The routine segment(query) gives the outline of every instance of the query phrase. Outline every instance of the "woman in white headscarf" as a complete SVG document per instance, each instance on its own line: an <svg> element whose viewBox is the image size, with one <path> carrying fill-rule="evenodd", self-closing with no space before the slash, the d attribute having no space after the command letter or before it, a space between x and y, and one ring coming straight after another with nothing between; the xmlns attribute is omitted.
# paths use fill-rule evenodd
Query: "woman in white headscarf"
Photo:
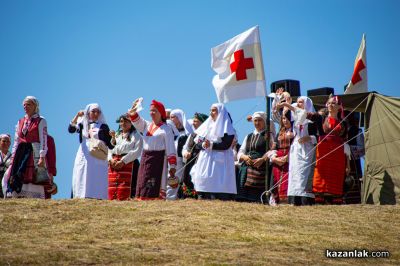
<svg viewBox="0 0 400 266"><path fill-rule="evenodd" d="M313 122L307 119L307 113L315 112L312 101L309 97L302 96L297 99L297 103L293 105L286 104L286 103L278 105L281 106L285 106L293 112L294 126L293 124L294 138L290 150L289 156L290 158L289 166L288 187L287 195L289 204L300 205L312 205L314 202L314 195L312 192L312 180L314 172L314 165L315 155L314 146L317 142L316 136L316 128Z"/></svg>
<svg viewBox="0 0 400 266"><path fill-rule="evenodd" d="M236 185L234 157L231 147L236 133L232 125L232 121L230 116L223 104L218 103L212 105L210 111L210 116L195 132L197 135L195 141L201 141L203 149L200 152L197 162L191 171L192 180L196 190L199 194L199 199L228 199L230 194L237 194Z"/></svg>
<svg viewBox="0 0 400 266"><path fill-rule="evenodd" d="M93 103L86 106L85 110L79 111L70 123L68 130L71 133L78 133L80 144L75 160L73 171L72 186L72 198L84 198L107 199L108 195L107 157L100 159L93 156L89 151L91 138L97 139L103 141L108 148L112 149L110 131L100 106L96 103Z"/></svg>
<svg viewBox="0 0 400 266"><path fill-rule="evenodd" d="M23 107L26 115L17 122L11 159L12 163L5 174L3 182L3 189L6 190L6 197L27 198L45 198L45 185L49 184L50 180L47 171L47 162L46 157L48 148L47 145L47 123L44 117L39 115L39 101L33 96L27 96L23 101ZM42 176L34 173L44 173ZM38 176L45 177L44 179L39 179Z"/></svg>
<svg viewBox="0 0 400 266"><path fill-rule="evenodd" d="M260 196L265 190L265 171L268 166L266 162L270 161L267 155L268 150L273 148L275 132L275 128L273 123L270 123L270 140L269 149L267 149L266 120L266 112L255 112L250 118L254 125L254 130L251 134L246 135L239 150L237 157L240 163L240 166L238 176L238 193L236 200L242 201L257 202L261 201Z"/></svg>
<svg viewBox="0 0 400 266"><path fill-rule="evenodd" d="M184 171L182 170L183 164L183 160L182 151L188 137L192 132L193 134L193 129L191 125L186 118L185 113L180 109L175 109L170 112L170 119L177 131L177 133L175 136L175 146L177 154L177 168L178 170L176 174L175 174L181 184ZM168 185L167 184L166 199L169 200L175 200L178 198L178 194L179 186L174 188Z"/></svg>

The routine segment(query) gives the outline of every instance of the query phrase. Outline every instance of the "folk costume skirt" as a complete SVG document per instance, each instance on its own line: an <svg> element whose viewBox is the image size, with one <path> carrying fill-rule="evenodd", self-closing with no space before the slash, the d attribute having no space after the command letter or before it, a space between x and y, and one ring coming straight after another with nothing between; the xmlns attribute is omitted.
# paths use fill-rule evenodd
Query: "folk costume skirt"
<svg viewBox="0 0 400 266"><path fill-rule="evenodd" d="M287 161L284 165L280 166L276 164L273 164L273 185L274 187L276 183L277 184L276 188L272 190L273 193L277 202L284 201L288 200L287 199L288 185L288 176L289 164ZM285 156L289 154L289 148L284 148L286 149L278 149L277 152L277 157L281 157Z"/></svg>
<svg viewBox="0 0 400 266"><path fill-rule="evenodd" d="M138 175L136 190L136 199L141 200L149 200L160 199L162 176L163 178L163 171L165 159L165 150L159 151L155 151L143 150Z"/></svg>
<svg viewBox="0 0 400 266"><path fill-rule="evenodd" d="M125 200L130 199L131 191L132 174L133 162L129 162L131 163L126 164L120 169L118 170L111 168L111 166L108 167L108 200ZM123 156L121 155L113 155L112 158L117 161L120 161Z"/></svg>
<svg viewBox="0 0 400 266"><path fill-rule="evenodd" d="M345 175L345 170L346 160L343 145L342 147L343 141L339 136L328 136L322 137L321 135L316 152L316 160L317 160L314 172L313 183L313 192L320 195L337 196L342 196L343 192L343 186Z"/></svg>

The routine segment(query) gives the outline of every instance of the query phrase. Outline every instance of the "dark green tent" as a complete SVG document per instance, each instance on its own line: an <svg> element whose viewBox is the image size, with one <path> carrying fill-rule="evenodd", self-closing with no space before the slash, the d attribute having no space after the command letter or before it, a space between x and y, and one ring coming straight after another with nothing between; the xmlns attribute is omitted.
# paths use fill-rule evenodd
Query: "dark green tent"
<svg viewBox="0 0 400 266"><path fill-rule="evenodd" d="M351 111L363 112L365 115L365 145L366 153L365 158L362 194L362 202L372 204L397 204L400 200L400 98L390 97L373 92L367 93L340 95L345 109ZM310 96L316 106L324 107L329 96Z"/></svg>

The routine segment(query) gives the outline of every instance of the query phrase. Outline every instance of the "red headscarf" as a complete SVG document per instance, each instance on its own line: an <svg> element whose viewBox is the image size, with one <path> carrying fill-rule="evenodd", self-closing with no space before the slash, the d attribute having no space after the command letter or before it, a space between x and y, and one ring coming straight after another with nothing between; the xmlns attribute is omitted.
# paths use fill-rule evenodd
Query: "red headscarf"
<svg viewBox="0 0 400 266"><path fill-rule="evenodd" d="M165 122L166 120L166 113L164 105L162 103L155 100L152 100L151 105L152 105L160 112L162 120Z"/></svg>

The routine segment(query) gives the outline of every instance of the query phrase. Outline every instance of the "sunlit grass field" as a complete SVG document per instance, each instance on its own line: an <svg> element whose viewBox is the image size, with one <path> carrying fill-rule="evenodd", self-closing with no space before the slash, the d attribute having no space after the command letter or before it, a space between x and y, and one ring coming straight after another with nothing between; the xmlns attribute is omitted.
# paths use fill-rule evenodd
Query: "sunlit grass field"
<svg viewBox="0 0 400 266"><path fill-rule="evenodd" d="M125 202L89 200L0 200L0 265L46 265L50 264L75 265L99 264L136 265L287 265L299 264L338 265L352 264L371 265L400 264L400 208L396 206L380 206L362 205L301 207L285 206L272 207L258 204L231 202L183 200L173 202L157 201L142 202L132 201ZM341 250L367 249L371 251L378 250L386 250L390 252L390 258L346 259L333 259L325 257L326 249Z"/></svg>

